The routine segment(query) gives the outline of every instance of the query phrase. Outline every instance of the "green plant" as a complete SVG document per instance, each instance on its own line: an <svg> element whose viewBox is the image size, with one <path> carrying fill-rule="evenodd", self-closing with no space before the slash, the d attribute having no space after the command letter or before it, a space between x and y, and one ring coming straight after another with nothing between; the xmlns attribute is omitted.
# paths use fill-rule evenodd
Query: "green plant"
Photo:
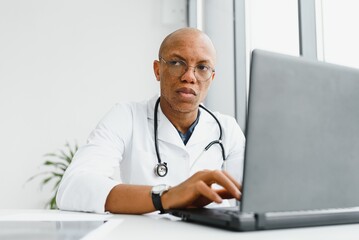
<svg viewBox="0 0 359 240"><path fill-rule="evenodd" d="M64 174L67 168L72 161L75 154L78 149L78 145L75 143L73 147L68 143L65 144L65 149L61 151L61 149L56 152L52 153L48 153L44 155L45 159L42 166L49 170L37 174L29 178L27 182L39 177L42 176L42 179L40 183L41 187L53 183L52 190L52 194L50 200L46 204L44 208L57 209L56 200L56 196L57 190Z"/></svg>

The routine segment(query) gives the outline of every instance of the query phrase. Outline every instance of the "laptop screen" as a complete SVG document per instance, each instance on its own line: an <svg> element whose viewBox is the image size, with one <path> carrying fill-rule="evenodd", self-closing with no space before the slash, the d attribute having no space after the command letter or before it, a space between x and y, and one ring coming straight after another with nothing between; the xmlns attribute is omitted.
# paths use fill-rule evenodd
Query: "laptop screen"
<svg viewBox="0 0 359 240"><path fill-rule="evenodd" d="M359 206L359 106L359 74L358 70L331 64L257 50L254 50L252 56L248 118L247 122L245 163L243 196L241 206L241 210L245 212L267 212L350 207Z"/></svg>

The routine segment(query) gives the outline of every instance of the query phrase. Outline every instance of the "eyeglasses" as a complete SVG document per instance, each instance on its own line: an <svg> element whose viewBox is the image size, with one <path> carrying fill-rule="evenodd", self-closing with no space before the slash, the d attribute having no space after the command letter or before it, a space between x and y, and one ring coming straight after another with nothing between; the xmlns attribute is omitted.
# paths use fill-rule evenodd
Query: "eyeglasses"
<svg viewBox="0 0 359 240"><path fill-rule="evenodd" d="M204 82L209 80L214 72L215 72L215 70L208 66L204 64L200 64L196 66L188 66L186 62L181 60L165 60L164 58L160 57L159 59L161 60L168 66L169 72L172 76L179 77L183 75L188 69L190 67L194 69L194 75L198 81Z"/></svg>

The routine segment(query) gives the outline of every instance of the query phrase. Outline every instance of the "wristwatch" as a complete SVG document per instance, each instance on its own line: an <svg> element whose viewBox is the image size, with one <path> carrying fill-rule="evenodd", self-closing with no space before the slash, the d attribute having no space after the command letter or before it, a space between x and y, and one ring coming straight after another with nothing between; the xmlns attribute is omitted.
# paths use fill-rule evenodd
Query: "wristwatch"
<svg viewBox="0 0 359 240"><path fill-rule="evenodd" d="M163 208L161 200L161 196L170 189L170 186L169 186L165 184L161 184L159 185L153 186L151 191L152 201L154 206L156 210L159 210L161 214L165 213L165 212Z"/></svg>

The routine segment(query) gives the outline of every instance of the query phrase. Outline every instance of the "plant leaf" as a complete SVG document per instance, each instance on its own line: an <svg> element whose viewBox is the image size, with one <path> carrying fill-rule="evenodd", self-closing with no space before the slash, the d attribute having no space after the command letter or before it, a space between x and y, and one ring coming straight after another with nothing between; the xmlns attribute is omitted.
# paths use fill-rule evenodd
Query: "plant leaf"
<svg viewBox="0 0 359 240"><path fill-rule="evenodd" d="M69 150L69 154L71 158L72 159L77 151L78 149L78 147L77 142L74 147L74 148L73 150L69 144L67 145Z"/></svg>
<svg viewBox="0 0 359 240"><path fill-rule="evenodd" d="M69 164L67 160L62 158L64 157L60 155L55 153L49 153L43 156L48 157L49 157L53 159L54 160L51 160L45 159L45 162L48 161L53 162L57 162L67 165ZM45 165L45 163L43 164Z"/></svg>
<svg viewBox="0 0 359 240"><path fill-rule="evenodd" d="M47 204L46 204L49 208L50 209L57 209L56 200L56 195L55 193Z"/></svg>
<svg viewBox="0 0 359 240"><path fill-rule="evenodd" d="M61 162L55 162L48 160L46 161L45 161L44 165L51 166L51 165L58 168L60 167L64 167L66 169L68 166L68 164L65 164Z"/></svg>
<svg viewBox="0 0 359 240"><path fill-rule="evenodd" d="M60 150L61 156L62 160L63 159L68 163L70 163L72 160L72 158L66 154L63 150Z"/></svg>
<svg viewBox="0 0 359 240"><path fill-rule="evenodd" d="M42 181L42 185L46 185L53 177L51 175L50 177L46 178Z"/></svg>
<svg viewBox="0 0 359 240"><path fill-rule="evenodd" d="M57 181L56 182L54 185L52 190L57 192L58 187L61 181L61 179L60 179Z"/></svg>
<svg viewBox="0 0 359 240"><path fill-rule="evenodd" d="M51 209L57 209L56 201L56 197L57 191L63 176L70 163L72 162L74 156L79 148L77 142L73 146L67 141L63 150L59 150L51 153L47 153L43 155L45 158L42 166L54 169L51 171L45 171L37 174L29 178L26 182L32 181L34 179L43 176L40 183L41 187L48 184L53 184L52 189L54 193L47 203L46 203L45 207L49 207Z"/></svg>
<svg viewBox="0 0 359 240"><path fill-rule="evenodd" d="M53 172L49 171L45 171L47 172L42 172L35 175L29 178L26 182L26 183L33 180L34 179L42 175L46 174L50 174Z"/></svg>
<svg viewBox="0 0 359 240"><path fill-rule="evenodd" d="M48 153L44 154L45 158L47 156L53 157L57 157L57 154L53 153Z"/></svg>

